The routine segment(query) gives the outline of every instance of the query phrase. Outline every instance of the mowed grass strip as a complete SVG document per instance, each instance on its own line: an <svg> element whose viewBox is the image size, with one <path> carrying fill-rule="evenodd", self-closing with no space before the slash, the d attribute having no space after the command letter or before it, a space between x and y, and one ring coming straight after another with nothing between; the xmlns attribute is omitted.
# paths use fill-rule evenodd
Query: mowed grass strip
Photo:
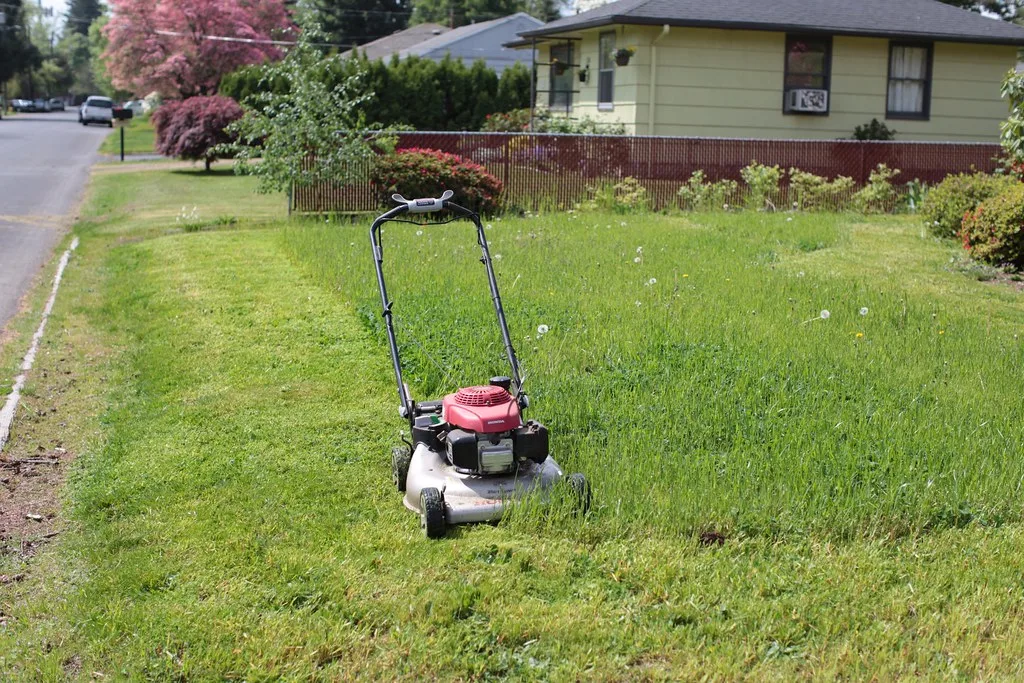
<svg viewBox="0 0 1024 683"><path fill-rule="evenodd" d="M133 117L124 127L124 151L126 155L135 154L155 154L155 130L148 116ZM104 141L100 148L100 153L108 155L119 155L121 150L121 130L116 127Z"/></svg>

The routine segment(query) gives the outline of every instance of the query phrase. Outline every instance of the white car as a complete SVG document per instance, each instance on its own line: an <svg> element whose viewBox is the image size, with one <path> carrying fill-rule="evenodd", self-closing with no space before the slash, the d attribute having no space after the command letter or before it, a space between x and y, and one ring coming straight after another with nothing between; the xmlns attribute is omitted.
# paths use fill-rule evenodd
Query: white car
<svg viewBox="0 0 1024 683"><path fill-rule="evenodd" d="M104 123L113 128L113 111L114 103L110 98L98 96L89 96L79 110L79 121L84 125L91 123Z"/></svg>

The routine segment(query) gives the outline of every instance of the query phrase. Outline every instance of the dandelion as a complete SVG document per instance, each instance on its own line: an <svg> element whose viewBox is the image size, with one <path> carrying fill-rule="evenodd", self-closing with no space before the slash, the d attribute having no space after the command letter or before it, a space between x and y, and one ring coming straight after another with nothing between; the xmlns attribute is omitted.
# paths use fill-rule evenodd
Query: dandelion
<svg viewBox="0 0 1024 683"><path fill-rule="evenodd" d="M494 259L496 260L500 260L502 259L502 255L499 253L498 253L494 255Z"/></svg>
<svg viewBox="0 0 1024 683"><path fill-rule="evenodd" d="M938 334L941 335L943 335L945 331L943 330L939 330Z"/></svg>
<svg viewBox="0 0 1024 683"><path fill-rule="evenodd" d="M859 311L860 316L865 316L868 314L869 310L867 307L862 307Z"/></svg>
<svg viewBox="0 0 1024 683"><path fill-rule="evenodd" d="M492 224L489 223L485 225L486 229L490 229L492 228Z"/></svg>
<svg viewBox="0 0 1024 683"><path fill-rule="evenodd" d="M638 254L642 254L643 252L643 248L642 246L638 246L636 250L637 255Z"/></svg>
<svg viewBox="0 0 1024 683"><path fill-rule="evenodd" d="M635 300L635 305L638 307L642 306L641 301L637 300L636 302Z"/></svg>
<svg viewBox="0 0 1024 683"><path fill-rule="evenodd" d="M546 334L549 330L549 329L548 325L544 324L542 324L538 326L537 331L538 335L542 335Z"/></svg>
<svg viewBox="0 0 1024 683"><path fill-rule="evenodd" d="M820 313L820 318L824 320L826 320L830 318L830 312L827 310L822 310Z"/></svg>
<svg viewBox="0 0 1024 683"><path fill-rule="evenodd" d="M787 217L786 221L788 222L792 222L793 218L791 217Z"/></svg>
<svg viewBox="0 0 1024 683"><path fill-rule="evenodd" d="M797 277L800 278L804 277L805 275L806 274L802 271L801 271L797 273Z"/></svg>
<svg viewBox="0 0 1024 683"><path fill-rule="evenodd" d="M856 333L856 338L859 339L863 338L864 336L865 335L861 332L857 332L859 333Z"/></svg>
<svg viewBox="0 0 1024 683"><path fill-rule="evenodd" d="M623 222L620 222L620 226L623 227L627 227L627 223L625 221L621 221Z"/></svg>
<svg viewBox="0 0 1024 683"><path fill-rule="evenodd" d="M689 275L685 273L681 276L684 278L688 278L689 276Z"/></svg>
<svg viewBox="0 0 1024 683"><path fill-rule="evenodd" d="M638 256L634 258L633 262L637 264L641 263L642 259Z"/></svg>
<svg viewBox="0 0 1024 683"><path fill-rule="evenodd" d="M423 234L423 230L418 230L416 233L417 236L422 236Z"/></svg>
<svg viewBox="0 0 1024 683"><path fill-rule="evenodd" d="M648 286L651 286L657 283L657 282L656 278L651 277L647 283Z"/></svg>

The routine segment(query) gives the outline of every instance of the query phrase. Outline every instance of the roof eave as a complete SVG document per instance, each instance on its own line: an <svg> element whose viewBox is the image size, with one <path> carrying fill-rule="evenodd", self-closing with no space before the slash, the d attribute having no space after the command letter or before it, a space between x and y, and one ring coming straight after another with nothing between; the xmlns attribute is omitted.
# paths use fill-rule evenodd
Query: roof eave
<svg viewBox="0 0 1024 683"><path fill-rule="evenodd" d="M679 21L680 20L612 15L569 25L564 25L547 30L542 27L535 30L527 31L518 34L526 41L612 25L672 26L694 28L745 30L810 34L840 35L894 39L909 39L948 42L1024 47L1024 38L972 36L967 35L886 31L862 31L825 27L810 28L803 26L749 22Z"/></svg>

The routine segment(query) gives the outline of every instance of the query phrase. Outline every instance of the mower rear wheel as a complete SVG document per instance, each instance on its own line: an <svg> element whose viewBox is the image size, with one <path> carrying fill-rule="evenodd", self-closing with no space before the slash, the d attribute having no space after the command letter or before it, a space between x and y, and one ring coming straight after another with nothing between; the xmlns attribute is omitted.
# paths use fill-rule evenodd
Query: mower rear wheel
<svg viewBox="0 0 1024 683"><path fill-rule="evenodd" d="M420 495L421 511L421 526L427 538L434 539L444 537L446 530L445 507L442 494L437 488L429 487L422 490Z"/></svg>
<svg viewBox="0 0 1024 683"><path fill-rule="evenodd" d="M591 487L585 476L581 473L573 473L566 478L566 482L571 491L577 507L580 513L585 514L588 512L591 502Z"/></svg>
<svg viewBox="0 0 1024 683"><path fill-rule="evenodd" d="M411 455L407 447L395 447L392 452L392 476L393 482L400 493L406 492L406 483L411 462Z"/></svg>

